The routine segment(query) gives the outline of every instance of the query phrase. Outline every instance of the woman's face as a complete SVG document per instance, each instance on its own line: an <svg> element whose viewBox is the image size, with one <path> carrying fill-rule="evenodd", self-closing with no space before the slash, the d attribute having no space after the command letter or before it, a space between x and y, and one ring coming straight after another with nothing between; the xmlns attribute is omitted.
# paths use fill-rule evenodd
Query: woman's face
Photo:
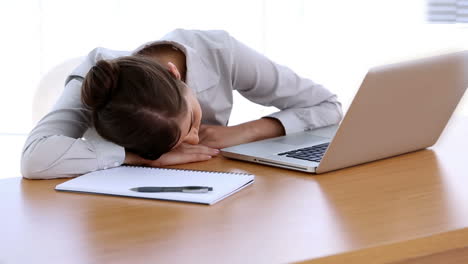
<svg viewBox="0 0 468 264"><path fill-rule="evenodd" d="M182 119L180 123L181 135L179 140L174 148L182 143L186 143L190 144L195 145L199 143L199 138L198 134L201 122L202 114L201 108L197 98L194 92L188 87L186 87L185 96L186 101L188 110L186 115Z"/></svg>
<svg viewBox="0 0 468 264"><path fill-rule="evenodd" d="M198 134L201 122L202 114L201 108L197 98L193 90L184 83L185 87L185 98L187 105L188 110L186 114L182 118L180 124L181 135L179 141L175 144L174 149L182 143L186 143L190 144L195 145L199 143L199 139ZM169 71L176 79L181 80L181 75L178 69L174 63L168 61L167 68Z"/></svg>

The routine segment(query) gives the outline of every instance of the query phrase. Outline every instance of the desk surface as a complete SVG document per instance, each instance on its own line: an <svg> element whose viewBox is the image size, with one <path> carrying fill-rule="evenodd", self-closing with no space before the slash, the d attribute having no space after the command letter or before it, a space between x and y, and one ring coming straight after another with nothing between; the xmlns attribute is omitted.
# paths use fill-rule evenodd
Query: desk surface
<svg viewBox="0 0 468 264"><path fill-rule="evenodd" d="M312 263L336 263L341 259L351 259L352 252L371 252L354 258L357 263L365 263L366 258L374 263L402 260L421 255L468 246L468 238L459 234L468 234L468 191L468 173L466 155L460 155L468 149L468 119L458 119L448 127L434 148L321 175L313 175L226 159L219 157L202 163L177 166L189 169L203 169L254 173L257 181L251 186L212 206L108 196L55 192L54 186L66 180L43 180L35 181L13 178L0 180L1 203L0 248L0 263L169 263L179 262L250 263L279 263L308 260ZM430 243L431 247L419 251L410 246ZM395 250L406 245L414 250Z"/></svg>

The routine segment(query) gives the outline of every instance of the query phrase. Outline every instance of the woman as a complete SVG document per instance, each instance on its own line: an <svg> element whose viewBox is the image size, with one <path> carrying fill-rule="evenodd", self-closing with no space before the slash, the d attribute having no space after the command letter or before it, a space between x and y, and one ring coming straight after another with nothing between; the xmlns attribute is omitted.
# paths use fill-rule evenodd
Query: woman
<svg viewBox="0 0 468 264"><path fill-rule="evenodd" d="M25 178L39 179L76 176L92 171L128 164L151 166L162 166L207 160L218 154L220 148L338 123L342 119L341 105L333 94L318 84L298 76L288 68L275 63L236 40L224 31L200 31L179 29L168 34L160 40L146 44L132 52L115 51L101 48L94 49L82 64L67 77L65 89L51 112L44 117L31 132L24 146L21 164L22 173ZM250 100L263 105L278 107L280 111L263 118L234 126L227 126L232 106L232 93L234 89Z"/></svg>

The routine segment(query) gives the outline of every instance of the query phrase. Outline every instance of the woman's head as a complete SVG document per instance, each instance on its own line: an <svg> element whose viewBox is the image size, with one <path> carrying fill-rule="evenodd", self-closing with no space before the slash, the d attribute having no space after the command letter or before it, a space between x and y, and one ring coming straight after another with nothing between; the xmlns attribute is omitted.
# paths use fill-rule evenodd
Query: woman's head
<svg viewBox="0 0 468 264"><path fill-rule="evenodd" d="M186 119L190 113L186 94L188 89L184 83L167 69L158 63L148 58L141 56L127 56L108 61L100 60L88 73L83 83L82 90L82 101L92 111L93 123L98 133L104 138L124 147L128 150L137 154L144 158L154 160L180 143L180 139L184 130L180 125L187 123Z"/></svg>

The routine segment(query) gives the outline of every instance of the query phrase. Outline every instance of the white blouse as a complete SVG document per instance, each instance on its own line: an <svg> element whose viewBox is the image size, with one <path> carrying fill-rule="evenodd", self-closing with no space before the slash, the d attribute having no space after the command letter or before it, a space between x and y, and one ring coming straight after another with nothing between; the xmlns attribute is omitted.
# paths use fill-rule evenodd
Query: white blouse
<svg viewBox="0 0 468 264"><path fill-rule="evenodd" d="M177 29L164 36L161 40L145 44L133 51L118 51L101 48L97 48L90 52L83 63L68 76L63 92L53 108L33 129L28 136L22 153L21 168L24 178L45 179L63 177L73 177L92 171L119 166L125 161L125 151L123 147L103 139L91 126L91 114L83 105L80 98L82 81L92 66L100 59L110 59L131 55L148 45L170 43L185 53L187 70L186 79L187 86L194 90L202 108L202 124L227 125L233 104L233 90L236 90L246 98L261 105L278 107L279 111L268 116L280 121L288 134L338 123L342 117L341 105L330 91L308 79L300 77L287 67L277 64L233 38L226 31L205 31Z"/></svg>

